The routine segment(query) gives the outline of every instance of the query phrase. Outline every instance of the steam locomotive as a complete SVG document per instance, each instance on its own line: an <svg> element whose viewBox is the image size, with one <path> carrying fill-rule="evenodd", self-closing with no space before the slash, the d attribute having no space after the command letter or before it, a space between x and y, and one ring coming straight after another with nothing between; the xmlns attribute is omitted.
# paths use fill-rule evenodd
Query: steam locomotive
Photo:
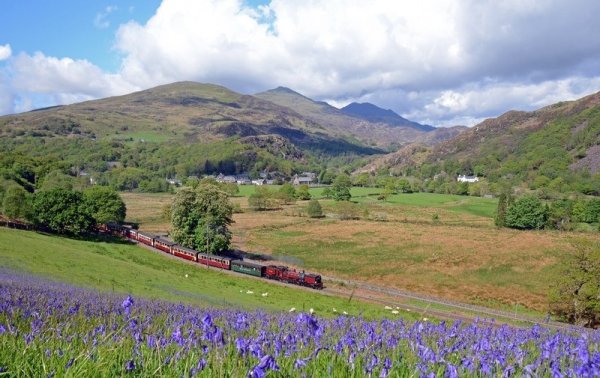
<svg viewBox="0 0 600 378"><path fill-rule="evenodd" d="M234 271L238 273L264 278L317 289L323 289L323 283L320 275L295 270L285 266L269 265L265 265L227 257L207 254L196 251L196 250L184 247L164 238L147 233L115 223L107 223L100 226L100 231L110 234L127 238L149 246L168 254L203 265Z"/></svg>

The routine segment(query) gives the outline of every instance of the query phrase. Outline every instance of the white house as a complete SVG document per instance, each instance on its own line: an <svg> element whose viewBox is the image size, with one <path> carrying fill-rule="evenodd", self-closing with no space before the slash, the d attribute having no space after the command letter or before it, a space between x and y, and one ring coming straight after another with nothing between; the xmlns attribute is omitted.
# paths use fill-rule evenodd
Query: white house
<svg viewBox="0 0 600 378"><path fill-rule="evenodd" d="M167 178L166 180L169 184L177 186L181 186L182 184L181 180L174 178Z"/></svg>
<svg viewBox="0 0 600 378"><path fill-rule="evenodd" d="M458 182L465 182L472 183L480 181L478 180L480 179L476 176L466 175L459 175L457 179Z"/></svg>

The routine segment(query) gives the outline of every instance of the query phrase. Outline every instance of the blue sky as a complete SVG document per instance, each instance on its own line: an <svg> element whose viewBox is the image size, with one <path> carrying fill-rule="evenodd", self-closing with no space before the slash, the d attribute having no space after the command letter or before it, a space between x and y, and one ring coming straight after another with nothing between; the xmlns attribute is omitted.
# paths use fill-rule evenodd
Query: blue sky
<svg viewBox="0 0 600 378"><path fill-rule="evenodd" d="M342 106L352 101L371 102L416 121L441 126L460 124L471 126L488 117L496 116L511 109L530 110L561 101L575 99L600 90L600 25L595 18L600 12L600 2L593 0L507 0L495 2L472 0L422 0L418 2L390 0L303 0L193 0L101 1L31 0L0 2L0 115L30 110L35 108L124 94L175 81L189 80L219 84L243 93L253 93L279 86L287 86L312 98Z"/></svg>
<svg viewBox="0 0 600 378"><path fill-rule="evenodd" d="M120 55L113 50L115 32L120 24L133 20L143 24L153 15L160 4L160 0L128 1L113 1L40 0L36 1L5 1L0 4L0 44L10 43L13 52L23 52L31 54L40 51L49 56L64 57L89 60L105 70L116 71L120 64Z"/></svg>

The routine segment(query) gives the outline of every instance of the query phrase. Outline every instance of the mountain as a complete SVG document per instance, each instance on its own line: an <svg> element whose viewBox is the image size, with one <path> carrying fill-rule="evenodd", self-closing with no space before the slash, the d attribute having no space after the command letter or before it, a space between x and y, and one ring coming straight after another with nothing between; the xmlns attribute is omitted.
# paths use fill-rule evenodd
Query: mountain
<svg viewBox="0 0 600 378"><path fill-rule="evenodd" d="M364 117L355 115L336 108L324 102L315 101L288 88L280 87L259 93L253 96L293 110L299 113L338 136L349 136L368 145L389 149L394 149L417 140L428 131L435 129L429 126L424 126L407 120L397 115L388 119L370 120ZM400 119L405 120L400 123Z"/></svg>
<svg viewBox="0 0 600 378"><path fill-rule="evenodd" d="M433 126L423 125L416 122L410 121L402 117L393 111L384 109L370 103L358 103L354 102L340 109L342 112L349 115L365 119L365 120L376 123L385 123L393 126L414 128L423 131L431 131L435 129Z"/></svg>
<svg viewBox="0 0 600 378"><path fill-rule="evenodd" d="M8 116L0 117L0 136L17 137L26 135L45 137L78 137L103 139L161 141L169 140L204 143L217 141L229 137L252 137L268 135L275 135L285 138L298 147L318 151L325 154L350 153L365 154L380 153L379 149L366 146L360 141L332 131L294 110L257 97L236 93L222 86L189 82L178 82L126 95L39 110Z"/></svg>
<svg viewBox="0 0 600 378"><path fill-rule="evenodd" d="M387 167L402 170L408 168L420 170L423 177L427 177L437 172L444 172L450 176L473 173L487 178L490 183L519 185L525 183L530 189L539 189L546 188L557 192L573 190L588 194L600 194L600 92L575 101L561 102L533 111L509 111L496 118L488 119L430 148L418 150L418 154L414 156L405 149L375 160ZM366 170L378 166L367 166Z"/></svg>

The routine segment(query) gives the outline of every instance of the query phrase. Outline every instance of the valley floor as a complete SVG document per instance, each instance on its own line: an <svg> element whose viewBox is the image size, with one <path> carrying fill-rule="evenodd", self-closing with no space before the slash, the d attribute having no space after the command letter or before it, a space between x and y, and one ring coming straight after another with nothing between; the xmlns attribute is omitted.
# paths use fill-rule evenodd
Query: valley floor
<svg viewBox="0 0 600 378"><path fill-rule="evenodd" d="M248 209L246 197L253 187L242 187L241 197L232 198L244 211L235 215L233 247L265 259L299 267L328 276L359 280L396 289L406 290L452 300L509 310L528 311L538 316L547 313L547 295L552 278L563 255L573 251L573 244L583 238L600 244L600 234L587 233L498 229L493 225L494 199L421 193L395 195L384 202L376 200L372 194L378 191L373 188L354 188L353 198L369 215L362 214L358 220L336 220L336 205L332 200L320 199L326 218L310 219L301 215L306 204L301 201L278 210L258 212ZM170 225L161 216L161 210L170 203L171 195L153 195L124 193L123 197L127 203L129 220L140 222L141 228L152 232L167 233ZM319 197L320 189L312 189L313 196Z"/></svg>

